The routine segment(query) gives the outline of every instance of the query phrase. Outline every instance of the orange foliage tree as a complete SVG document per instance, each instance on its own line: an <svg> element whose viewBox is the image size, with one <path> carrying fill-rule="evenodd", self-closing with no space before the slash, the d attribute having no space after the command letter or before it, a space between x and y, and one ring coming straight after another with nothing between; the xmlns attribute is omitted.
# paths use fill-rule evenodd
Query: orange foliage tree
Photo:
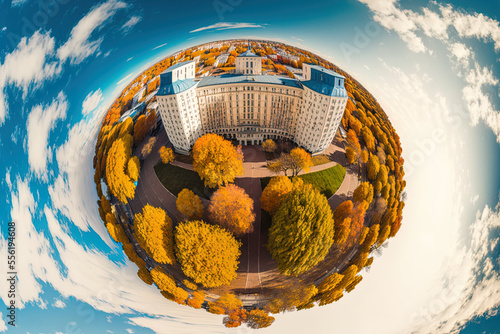
<svg viewBox="0 0 500 334"><path fill-rule="evenodd" d="M172 149L171 148L167 148L164 146L162 146L159 151L160 157L163 163L166 164L170 163L174 161L174 154Z"/></svg>
<svg viewBox="0 0 500 334"><path fill-rule="evenodd" d="M284 176L277 176L272 178L262 193L260 200L261 202L261 208L267 212L272 215L277 211L282 200L292 189L292 183L288 177Z"/></svg>
<svg viewBox="0 0 500 334"><path fill-rule="evenodd" d="M240 235L253 231L253 223L255 220L255 215L253 212L253 201L243 189L233 184L228 185L220 188L212 195L208 210L210 220L231 232Z"/></svg>
<svg viewBox="0 0 500 334"><path fill-rule="evenodd" d="M121 202L126 204L128 200L134 197L135 189L134 181L125 173L128 161L129 161L131 153L132 142L133 140L131 135L126 135L116 140L111 147L108 153L106 163L106 176L108 188L114 196L116 196Z"/></svg>

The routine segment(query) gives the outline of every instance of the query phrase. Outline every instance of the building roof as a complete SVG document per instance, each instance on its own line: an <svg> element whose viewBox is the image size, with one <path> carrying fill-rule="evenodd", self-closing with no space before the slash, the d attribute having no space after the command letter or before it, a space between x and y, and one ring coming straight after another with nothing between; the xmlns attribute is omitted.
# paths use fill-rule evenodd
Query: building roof
<svg viewBox="0 0 500 334"><path fill-rule="evenodd" d="M171 72L176 69L191 63L195 63L193 62L195 61L192 60L188 61L180 62L176 64L171 66L164 71L163 70L162 74L165 73Z"/></svg>
<svg viewBox="0 0 500 334"><path fill-rule="evenodd" d="M318 93L329 96L336 97L347 97L347 93L344 87L345 86L333 86L320 81L313 80L310 80L306 81L302 81L302 84L312 90Z"/></svg>
<svg viewBox="0 0 500 334"><path fill-rule="evenodd" d="M318 71L324 73L334 76L342 78L346 78L338 73L331 70L318 65L310 64L308 64L310 68Z"/></svg>
<svg viewBox="0 0 500 334"><path fill-rule="evenodd" d="M198 87L202 87L216 85L232 84L241 83L248 83L271 84L278 85L287 86L295 88L302 88L302 84L300 81L291 78L272 75L243 75L226 74L218 76L211 76L205 77L199 81Z"/></svg>
<svg viewBox="0 0 500 334"><path fill-rule="evenodd" d="M193 79L185 79L183 80L178 80L172 83L162 83L159 88L158 91L157 95L162 96L171 95L181 93L189 89L197 84Z"/></svg>
<svg viewBox="0 0 500 334"><path fill-rule="evenodd" d="M252 52L251 46L249 44L247 51L246 51L236 57L261 57Z"/></svg>

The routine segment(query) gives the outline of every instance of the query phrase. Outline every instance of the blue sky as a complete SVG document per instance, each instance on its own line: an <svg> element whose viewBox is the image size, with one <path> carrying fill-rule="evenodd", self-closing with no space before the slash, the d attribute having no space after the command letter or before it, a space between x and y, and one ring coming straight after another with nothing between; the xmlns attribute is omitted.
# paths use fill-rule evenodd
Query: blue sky
<svg viewBox="0 0 500 334"><path fill-rule="evenodd" d="M93 183L92 158L96 131L107 107L130 80L156 61L180 49L217 39L254 38L278 40L318 53L357 78L379 100L401 138L405 157L408 200L400 233L381 253L359 287L336 304L277 316L276 324L262 333L338 332L343 333L494 333L499 326L500 272L498 237L500 233L499 195L500 191L500 41L500 2L387 0L280 2L239 0L214 2L228 7L216 7L212 1L52 1L47 8L32 0L1 1L0 6L0 154L1 191L6 195L0 207L1 222L0 253L3 273L6 256L5 226L8 221L18 221L19 291L18 328L10 328L5 323L5 308L1 306L0 332L29 333L225 333L220 317L167 302L154 287L145 286L136 275L136 268L110 239L98 217ZM1 299L4 304L8 299L2 284Z"/></svg>

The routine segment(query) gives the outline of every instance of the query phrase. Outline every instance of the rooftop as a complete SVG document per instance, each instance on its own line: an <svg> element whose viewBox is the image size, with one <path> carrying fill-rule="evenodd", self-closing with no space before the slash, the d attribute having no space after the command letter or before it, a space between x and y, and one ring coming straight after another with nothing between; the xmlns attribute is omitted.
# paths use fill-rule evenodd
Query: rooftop
<svg viewBox="0 0 500 334"><path fill-rule="evenodd" d="M302 84L300 81L291 78L272 75L243 75L226 74L218 76L210 76L202 78L199 83L197 87L202 87L215 85L219 85L241 83L252 83L269 84L282 85L291 87L296 88L302 88Z"/></svg>
<svg viewBox="0 0 500 334"><path fill-rule="evenodd" d="M162 83L159 89L157 95L163 96L177 94L183 92L196 85L198 83L191 79L186 79L182 80L178 80L172 83Z"/></svg>
<svg viewBox="0 0 500 334"><path fill-rule="evenodd" d="M346 78L338 73L331 70L318 65L311 64L307 64L311 67L310 68L318 71L323 73L338 77L342 78Z"/></svg>
<svg viewBox="0 0 500 334"><path fill-rule="evenodd" d="M191 63L195 63L194 62L193 60L189 61L180 62L176 64L171 66L161 73L167 73L171 72L176 69Z"/></svg>
<svg viewBox="0 0 500 334"><path fill-rule="evenodd" d="M261 57L252 52L252 50L250 46L249 46L247 50L248 51L246 51L241 54L237 56L239 57Z"/></svg>

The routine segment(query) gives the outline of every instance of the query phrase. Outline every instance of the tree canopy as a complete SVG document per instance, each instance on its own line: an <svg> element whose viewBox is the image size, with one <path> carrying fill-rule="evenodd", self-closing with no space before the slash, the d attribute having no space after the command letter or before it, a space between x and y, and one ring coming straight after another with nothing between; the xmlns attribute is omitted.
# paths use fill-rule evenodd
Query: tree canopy
<svg viewBox="0 0 500 334"><path fill-rule="evenodd" d="M126 204L128 200L134 197L135 193L135 188L134 181L126 174L126 170L132 149L131 149L133 140L131 135L126 135L117 139L112 145L107 155L106 166L106 176L108 188L114 196L116 196L121 202Z"/></svg>
<svg viewBox="0 0 500 334"><path fill-rule="evenodd" d="M224 187L220 187L212 196L208 209L210 220L220 226L237 235L241 235L253 231L253 224L255 220L255 215L253 211L253 201L243 189L233 184L230 184Z"/></svg>
<svg viewBox="0 0 500 334"><path fill-rule="evenodd" d="M262 147L264 151L272 153L273 152L276 150L276 144L272 139L268 139L262 143Z"/></svg>
<svg viewBox="0 0 500 334"><path fill-rule="evenodd" d="M217 226L210 225L202 221L191 221L181 223L176 227L175 238L175 246L177 258L185 275L192 279L195 283L200 284L208 288L216 287L227 284L235 278L237 269L241 243L235 239L231 233Z"/></svg>
<svg viewBox="0 0 500 334"><path fill-rule="evenodd" d="M176 206L179 211L189 220L195 219L201 219L204 212L204 208L200 197L195 194L191 190L184 188L178 195L176 202Z"/></svg>
<svg viewBox="0 0 500 334"><path fill-rule="evenodd" d="M327 254L333 242L334 232L333 216L326 197L311 185L304 183L302 187L294 188L283 200L277 212L273 217L271 227L269 231L269 240L268 247L272 256L276 261L281 272L287 275L297 275L310 269L320 262Z"/></svg>
<svg viewBox="0 0 500 334"><path fill-rule="evenodd" d="M166 164L170 163L174 161L174 154L172 149L171 148L167 148L164 146L162 146L159 151L160 157L163 163Z"/></svg>
<svg viewBox="0 0 500 334"><path fill-rule="evenodd" d="M225 140L221 136L214 134L207 134L197 139L192 149L193 155L193 168L208 187L212 188L233 182L237 175L242 175L243 171L243 157L229 141Z"/></svg>
<svg viewBox="0 0 500 334"><path fill-rule="evenodd" d="M261 208L267 212L272 215L277 211L283 198L292 190L292 183L290 179L286 176L277 176L272 178L263 191L260 199L261 203Z"/></svg>
<svg viewBox="0 0 500 334"><path fill-rule="evenodd" d="M172 222L163 209L154 207L148 204L145 205L141 213L135 214L134 225L136 238L139 243L153 259L159 263L166 264L171 264L175 262L175 259L173 251L173 239Z"/></svg>

